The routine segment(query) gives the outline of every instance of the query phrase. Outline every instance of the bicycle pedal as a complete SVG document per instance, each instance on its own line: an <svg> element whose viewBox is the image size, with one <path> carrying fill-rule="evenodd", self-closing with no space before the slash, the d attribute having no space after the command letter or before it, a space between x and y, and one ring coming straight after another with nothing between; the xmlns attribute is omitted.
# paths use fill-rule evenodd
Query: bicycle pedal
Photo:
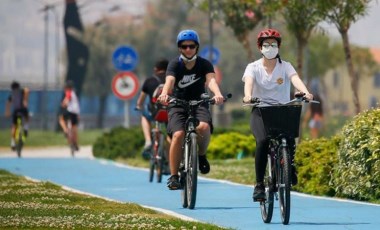
<svg viewBox="0 0 380 230"><path fill-rule="evenodd" d="M266 198L253 198L253 202L265 202L266 200Z"/></svg>

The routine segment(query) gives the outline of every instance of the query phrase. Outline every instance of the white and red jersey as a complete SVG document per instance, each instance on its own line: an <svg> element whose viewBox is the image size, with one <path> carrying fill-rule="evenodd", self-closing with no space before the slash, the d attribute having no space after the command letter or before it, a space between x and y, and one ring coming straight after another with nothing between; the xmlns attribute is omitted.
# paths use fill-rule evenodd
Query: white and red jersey
<svg viewBox="0 0 380 230"><path fill-rule="evenodd" d="M70 89L66 89L68 90L65 90L65 96L64 101L67 101L67 110L72 113L77 114L81 113L80 112L80 109L79 102L78 98L74 90Z"/></svg>

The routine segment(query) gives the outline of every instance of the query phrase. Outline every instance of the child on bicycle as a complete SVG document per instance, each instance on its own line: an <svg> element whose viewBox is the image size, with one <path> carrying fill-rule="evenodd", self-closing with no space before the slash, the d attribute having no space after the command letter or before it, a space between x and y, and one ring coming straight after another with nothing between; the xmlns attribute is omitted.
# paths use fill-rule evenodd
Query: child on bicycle
<svg viewBox="0 0 380 230"><path fill-rule="evenodd" d="M67 139L70 145L70 141L73 141L74 146L76 151L80 150L79 149L78 144L78 134L77 127L79 122L79 118L80 110L79 100L74 90L74 85L72 81L68 80L65 85L63 98L61 102L61 106L58 118L59 118L59 123L63 131L66 138L68 138L69 137L68 132L68 128L66 123L67 119L71 121L72 129L72 137L71 135L72 140Z"/></svg>
<svg viewBox="0 0 380 230"><path fill-rule="evenodd" d="M7 117L11 115L10 111L12 107L12 115L11 138L11 149L15 151L15 141L17 118L17 114L21 114L23 116L24 120L24 133L26 137L28 134L29 110L28 112L29 89L25 87L21 89L20 83L14 80L11 84L11 93L8 98L6 105L5 112L5 116Z"/></svg>
<svg viewBox="0 0 380 230"><path fill-rule="evenodd" d="M169 62L168 68L166 74L166 81L159 99L160 102L167 103L169 98L168 93L173 90L173 95L177 98L184 100L201 100L201 94L206 93L206 87L208 87L214 95L216 104L222 104L224 99L221 93L218 85L215 79L215 72L212 64L207 60L197 55L200 43L199 37L196 31L192 30L183 30L178 34L176 42L180 56L173 59ZM182 145L185 135L185 122L188 115L184 108L176 106L174 107L169 107L168 133L172 136L172 140L169 152L171 175L167 183L169 190L181 189L178 173L179 167L182 156ZM210 171L210 166L206 156L206 151L209 143L212 130L212 126L211 115L207 105L203 105L198 108L197 113L197 117L201 123L197 127L197 131L198 135L199 169L201 173L206 174Z"/></svg>
<svg viewBox="0 0 380 230"><path fill-rule="evenodd" d="M135 110L141 110L142 112L141 121L141 125L145 139L145 143L143 151L143 157L145 158L150 156L149 151L151 147L152 143L151 136L151 123L153 120L152 114L154 106L152 99L154 93L159 85L165 83L165 75L168 64L168 60L163 58L156 61L154 68L154 74L150 77L145 80L142 86L142 89L137 101ZM148 96L149 100L147 107L148 108L144 108L144 103L147 96Z"/></svg>
<svg viewBox="0 0 380 230"><path fill-rule="evenodd" d="M313 100L313 95L309 93L305 85L299 77L293 66L288 62L281 60L279 53L282 39L280 33L274 29L266 29L258 33L257 40L257 45L263 57L260 59L248 64L246 68L242 79L244 83L244 94L243 103L249 103L253 97L279 102L277 103L284 103L290 100L290 92L291 84L298 90L305 93L305 97L309 100ZM254 201L261 199L265 199L265 195L264 176L267 163L268 141L265 135L265 130L261 116L257 108L253 108L251 115L250 123L252 134L254 135L256 142L255 164L256 178L256 185L254 189L253 196ZM297 177L295 168L293 162L292 167L292 185L297 184ZM291 145L292 158L294 161L295 140Z"/></svg>

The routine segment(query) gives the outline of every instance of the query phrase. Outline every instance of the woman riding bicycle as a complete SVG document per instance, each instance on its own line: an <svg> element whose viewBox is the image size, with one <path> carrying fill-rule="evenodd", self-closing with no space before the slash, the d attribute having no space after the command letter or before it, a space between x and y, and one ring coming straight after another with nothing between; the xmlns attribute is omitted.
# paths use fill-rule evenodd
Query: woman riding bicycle
<svg viewBox="0 0 380 230"><path fill-rule="evenodd" d="M288 62L281 60L279 53L279 49L281 44L281 35L276 29L266 29L258 33L257 40L257 46L264 57L247 65L242 79L244 83L244 95L243 102L248 103L254 98L259 98L279 103L284 103L290 100L290 93L291 83L298 90L306 94L305 97L309 100L313 100L313 95L309 93L305 85L299 77L293 66ZM264 179L265 169L267 162L268 141L266 136L262 119L258 109L254 108L251 114L250 124L252 133L256 140L255 166L256 176L256 185L254 189L253 196L254 201L265 198L265 187L263 183ZM297 177L293 162L292 167L292 185L297 184ZM295 142L293 139L293 143L290 143L292 156L294 160Z"/></svg>
<svg viewBox="0 0 380 230"><path fill-rule="evenodd" d="M173 92L174 97L185 100L200 100L202 94L206 92L206 87L208 87L214 95L215 103L222 104L224 99L216 82L214 69L211 63L207 60L197 55L200 43L199 37L196 31L192 30L182 30L177 37L177 45L180 56L173 59L169 62L168 68L166 74L166 79L164 87L159 99L160 102L168 102L169 97L168 92ZM169 152L170 160L171 177L168 180L168 188L172 190L181 189L178 173L179 167L182 156L182 145L185 135L185 122L188 115L186 110L181 107L175 106L169 108L168 133L172 136L172 140ZM206 151L209 143L212 130L212 126L211 115L207 105L202 105L197 110L197 117L201 123L197 127L199 151L199 169L201 173L206 174L210 171L210 165L206 158Z"/></svg>

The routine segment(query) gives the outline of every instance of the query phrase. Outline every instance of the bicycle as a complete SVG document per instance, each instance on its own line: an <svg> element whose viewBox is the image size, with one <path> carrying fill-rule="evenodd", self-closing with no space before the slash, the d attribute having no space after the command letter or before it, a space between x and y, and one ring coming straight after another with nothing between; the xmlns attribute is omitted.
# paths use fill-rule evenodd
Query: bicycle
<svg viewBox="0 0 380 230"><path fill-rule="evenodd" d="M274 198L279 201L280 211L282 222L285 226L289 223L290 215L291 197L290 193L291 189L292 161L291 147L289 145L299 134L299 127L302 108L302 104L306 102L315 103L320 102L312 100L308 101L303 93L296 93L294 99L286 103L282 104L275 103L272 101L256 98L252 98L251 103L244 104L243 106L251 106L258 109L263 120L265 131L269 141L268 156L268 161L264 180L266 199L258 200L260 203L261 215L264 223L270 223L272 219L274 204ZM262 105L267 104L268 106Z"/></svg>
<svg viewBox="0 0 380 230"><path fill-rule="evenodd" d="M199 124L200 121L196 118L195 112L198 107L205 103L212 104L216 102L207 94L202 94L201 99L199 100L192 100L188 101L172 97L169 97L169 104L176 106L178 105L183 107L187 110L189 115L185 123L185 139L182 148L183 153L182 158L179 169L180 179L181 189L182 187L181 195L182 207L185 208L194 209L196 201L197 190L198 158L198 154L197 137L196 128ZM223 98L225 101L233 95L229 94Z"/></svg>
<svg viewBox="0 0 380 230"><path fill-rule="evenodd" d="M16 119L15 134L15 150L17 153L17 155L20 159L21 155L22 149L26 140L26 137L24 127L24 118L22 113L21 112L17 112L16 114L17 120Z"/></svg>
<svg viewBox="0 0 380 230"><path fill-rule="evenodd" d="M162 182L162 175L166 173L165 169L167 169L168 165L166 154L167 152L166 138L166 134L164 130L165 122L166 124L168 117L167 113L166 108L159 111L154 117L154 121L155 125L152 129L151 134L153 144L152 145L151 150L150 161L150 165L149 182L153 182L154 172L156 170L157 178L157 182L160 183Z"/></svg>

